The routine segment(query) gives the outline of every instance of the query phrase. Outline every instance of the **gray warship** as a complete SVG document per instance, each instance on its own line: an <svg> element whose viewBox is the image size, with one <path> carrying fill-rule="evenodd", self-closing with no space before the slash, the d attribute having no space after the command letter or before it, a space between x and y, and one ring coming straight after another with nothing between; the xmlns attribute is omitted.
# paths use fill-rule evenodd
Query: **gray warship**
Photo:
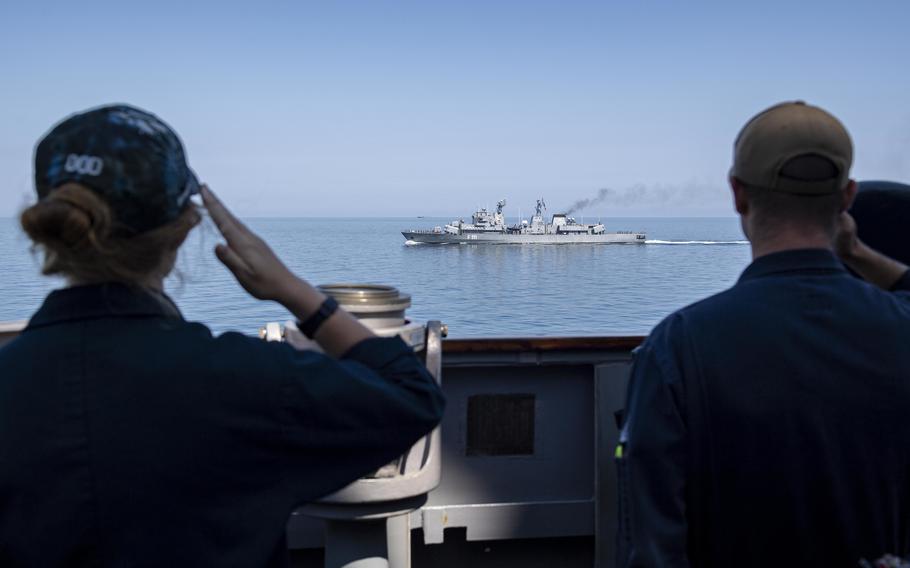
<svg viewBox="0 0 910 568"><path fill-rule="evenodd" d="M460 220L430 229L411 230L401 232L407 242L441 244L445 243L514 244L592 244L609 243L628 244L645 243L646 233L630 231L606 232L603 223L589 224L578 223L575 219L564 214L554 214L549 223L545 222L546 204L542 198L537 200L534 214L530 220L521 219L518 224L508 226L503 215L506 200L499 200L494 213L482 207L473 214L470 224Z"/></svg>

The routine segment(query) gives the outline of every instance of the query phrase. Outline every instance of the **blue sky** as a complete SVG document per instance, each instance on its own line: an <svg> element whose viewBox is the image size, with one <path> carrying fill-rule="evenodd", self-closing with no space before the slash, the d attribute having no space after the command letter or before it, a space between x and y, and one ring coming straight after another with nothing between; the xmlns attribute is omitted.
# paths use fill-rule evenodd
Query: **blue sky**
<svg viewBox="0 0 910 568"><path fill-rule="evenodd" d="M107 102L127 102L151 110L169 122L183 138L193 169L244 216L344 216L467 215L475 207L508 198L510 215L529 211L539 194L556 210L608 186L621 193L637 186L663 197L602 203L586 215L732 215L725 183L734 135L750 115L780 100L800 98L827 108L845 122L856 144L855 177L910 181L910 38L910 2L848 2L468 1L148 2L34 2L0 3L0 187L0 217L13 215L32 199L31 158L34 143L53 123L72 112Z"/></svg>

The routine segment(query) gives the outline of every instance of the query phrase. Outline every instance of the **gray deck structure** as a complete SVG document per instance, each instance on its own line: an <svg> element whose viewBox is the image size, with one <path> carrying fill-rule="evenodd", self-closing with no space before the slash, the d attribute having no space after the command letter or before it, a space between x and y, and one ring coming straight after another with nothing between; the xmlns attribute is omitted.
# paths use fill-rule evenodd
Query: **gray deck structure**
<svg viewBox="0 0 910 568"><path fill-rule="evenodd" d="M423 567L595 566L605 568L614 566L616 519L616 483L613 453L619 438L614 413L622 408L631 364L631 350L642 342L643 337L585 337L565 338L444 340L442 385L450 402L442 426L442 483L429 494L428 502L408 517L411 532L411 567ZM296 566L322 566L323 528L318 521L296 513L288 525L289 543Z"/></svg>

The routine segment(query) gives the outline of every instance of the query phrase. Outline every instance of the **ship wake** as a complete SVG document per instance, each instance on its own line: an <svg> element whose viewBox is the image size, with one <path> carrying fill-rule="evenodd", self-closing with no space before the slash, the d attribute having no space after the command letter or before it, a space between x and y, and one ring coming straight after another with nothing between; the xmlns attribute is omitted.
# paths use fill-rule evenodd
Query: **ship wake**
<svg viewBox="0 0 910 568"><path fill-rule="evenodd" d="M645 244L660 245L745 245L750 243L746 240L712 241L713 240L691 240L681 241L648 239L650 240L645 240Z"/></svg>

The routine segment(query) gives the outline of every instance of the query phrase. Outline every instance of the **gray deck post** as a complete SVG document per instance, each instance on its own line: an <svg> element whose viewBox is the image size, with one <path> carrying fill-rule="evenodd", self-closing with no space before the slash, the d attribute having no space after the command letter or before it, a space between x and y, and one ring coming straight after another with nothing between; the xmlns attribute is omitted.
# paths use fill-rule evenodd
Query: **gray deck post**
<svg viewBox="0 0 910 568"><path fill-rule="evenodd" d="M387 539L389 568L411 568L411 539L410 518L410 514L404 514L387 518L387 527L388 535Z"/></svg>
<svg viewBox="0 0 910 568"><path fill-rule="evenodd" d="M325 568L389 568L386 528L386 519L368 521L358 520L325 520Z"/></svg>

